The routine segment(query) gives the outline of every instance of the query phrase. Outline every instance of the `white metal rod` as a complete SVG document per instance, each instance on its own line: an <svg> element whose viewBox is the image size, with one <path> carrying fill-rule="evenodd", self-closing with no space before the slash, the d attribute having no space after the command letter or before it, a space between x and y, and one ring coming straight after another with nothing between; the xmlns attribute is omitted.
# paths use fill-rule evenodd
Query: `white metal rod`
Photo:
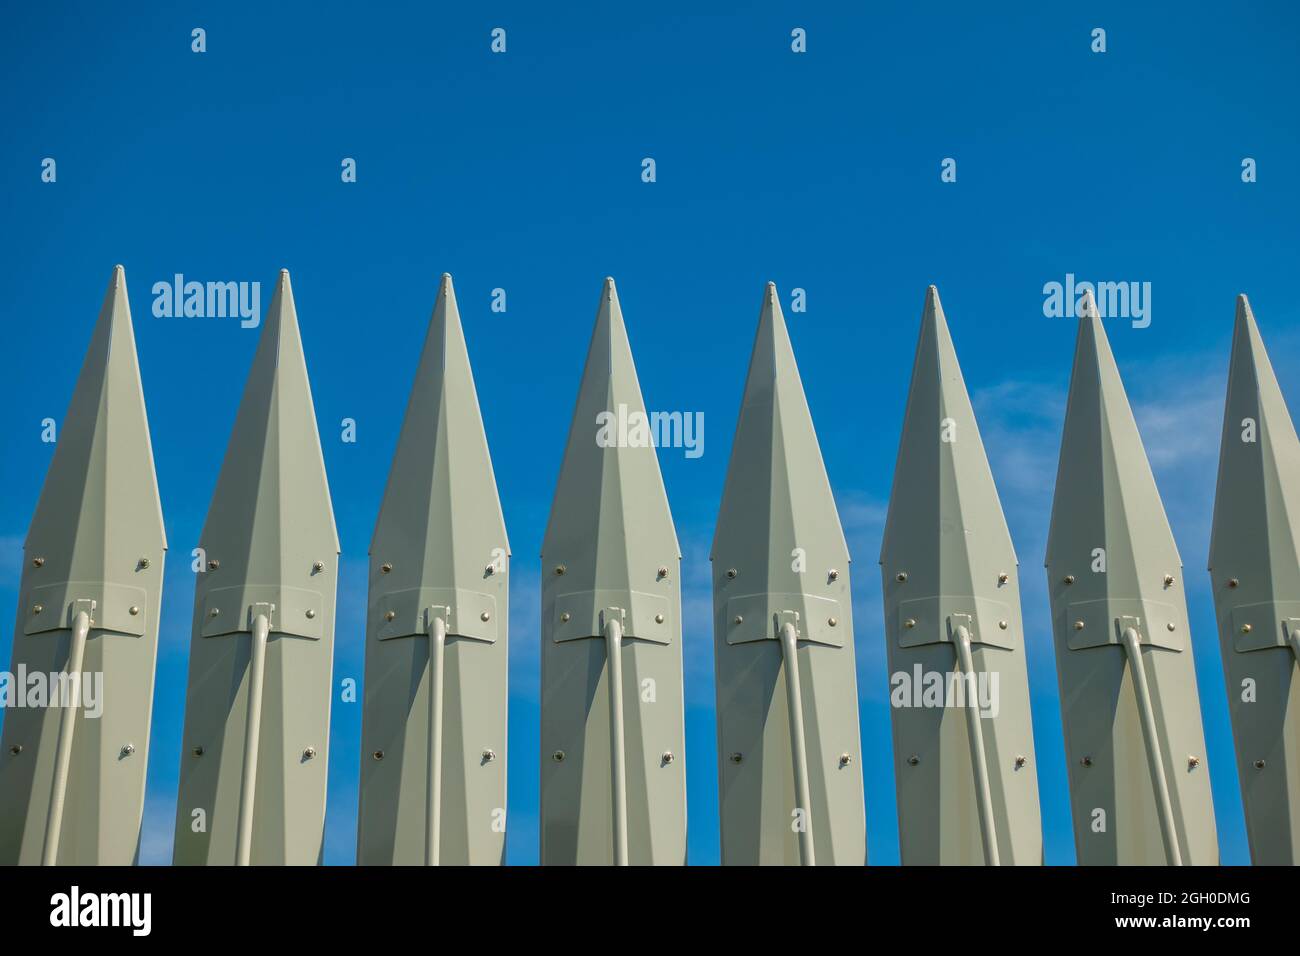
<svg viewBox="0 0 1300 956"><path fill-rule="evenodd" d="M626 767L621 657L622 637L621 621L611 616L605 623L605 636L607 651L610 704L611 757L613 830L615 865L626 866L629 862L626 781Z"/></svg>
<svg viewBox="0 0 1300 956"><path fill-rule="evenodd" d="M810 788L797 653L797 635L792 623L786 622L781 626L780 635L783 654L796 789L796 796L802 816L799 838L801 866L815 866L815 858L812 825Z"/></svg>
<svg viewBox="0 0 1300 956"><path fill-rule="evenodd" d="M1173 810L1159 740L1156 722L1152 706L1137 633L1133 627L1126 627L1122 635L1133 679L1139 711L1142 721L1146 751L1160 818L1161 830L1169 865L1181 866L1182 862Z"/></svg>
<svg viewBox="0 0 1300 956"><path fill-rule="evenodd" d="M425 865L439 866L443 737L443 680L446 627L443 617L434 617L430 625L429 642L429 677L428 754L426 806L426 832Z"/></svg>
<svg viewBox="0 0 1300 956"><path fill-rule="evenodd" d="M269 633L269 621L266 615L259 613L253 619L250 653L248 703L237 834L236 866L250 866L254 810L266 651Z"/></svg>
<svg viewBox="0 0 1300 956"><path fill-rule="evenodd" d="M67 669L67 676L72 698L61 711L56 750L56 759L42 857L42 865L56 865L57 859L77 715L81 705L81 683L84 654L90 623L87 612L79 611L74 617Z"/></svg>
<svg viewBox="0 0 1300 956"><path fill-rule="evenodd" d="M960 677L964 684L963 695L965 704L970 748L974 770L982 839L986 865L997 866L1000 862L996 827L985 746L983 736L977 688L977 676L974 669L969 629L964 625L958 625L955 633Z"/></svg>

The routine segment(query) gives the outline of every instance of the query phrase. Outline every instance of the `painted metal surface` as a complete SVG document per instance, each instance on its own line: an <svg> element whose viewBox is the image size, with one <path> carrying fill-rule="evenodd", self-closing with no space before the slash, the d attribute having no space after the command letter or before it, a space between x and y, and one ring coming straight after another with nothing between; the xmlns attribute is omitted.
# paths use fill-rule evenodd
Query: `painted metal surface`
<svg viewBox="0 0 1300 956"><path fill-rule="evenodd" d="M926 296L880 558L882 574L901 855L903 864L1041 864L1042 835L1016 556L936 288L930 286Z"/></svg>
<svg viewBox="0 0 1300 956"><path fill-rule="evenodd" d="M542 864L683 864L687 858L679 549L653 443L643 422L646 412L613 280L605 280L542 550L541 860Z"/></svg>
<svg viewBox="0 0 1300 956"><path fill-rule="evenodd" d="M283 269L269 307L200 542L202 569L197 575L174 847L175 864L318 864L323 842L338 542L288 271Z"/></svg>
<svg viewBox="0 0 1300 956"><path fill-rule="evenodd" d="M767 285L764 295L712 550L722 859L724 864L864 864L866 856L865 814L860 751L848 551L774 284Z"/></svg>
<svg viewBox="0 0 1300 956"><path fill-rule="evenodd" d="M1209 562L1251 856L1254 864L1293 865L1300 861L1300 580L1300 444L1246 296L1238 297L1226 400Z"/></svg>
<svg viewBox="0 0 1300 956"><path fill-rule="evenodd" d="M26 540L11 674L83 674L79 697L59 695L60 701L93 699L90 708L49 705L6 708L0 755L0 863L132 864L139 850L157 644L165 538L123 268L115 267L68 410L59 427L54 454Z"/></svg>
<svg viewBox="0 0 1300 956"><path fill-rule="evenodd" d="M501 864L505 846L509 546L451 277L444 274L416 375L371 545L357 862L364 864Z"/></svg>
<svg viewBox="0 0 1300 956"><path fill-rule="evenodd" d="M1218 864L1218 848L1180 560L1121 379L1090 294L1082 304L1046 557L1077 856L1080 864Z"/></svg>

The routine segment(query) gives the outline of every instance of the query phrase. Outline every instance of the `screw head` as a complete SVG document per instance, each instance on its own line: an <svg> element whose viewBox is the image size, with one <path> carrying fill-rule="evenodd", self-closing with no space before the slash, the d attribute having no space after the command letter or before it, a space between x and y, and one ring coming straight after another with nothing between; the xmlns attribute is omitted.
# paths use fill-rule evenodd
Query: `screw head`
<svg viewBox="0 0 1300 956"><path fill-rule="evenodd" d="M220 561L216 559L212 559L208 561L208 570L213 571L219 569L220 565Z"/></svg>
<svg viewBox="0 0 1300 956"><path fill-rule="evenodd" d="M567 572L567 567L561 563L554 568L554 573L557 575L563 575Z"/></svg>
<svg viewBox="0 0 1300 956"><path fill-rule="evenodd" d="M666 765L672 763L675 759L675 755L670 751L665 751L661 756L662 763Z"/></svg>
<svg viewBox="0 0 1300 956"><path fill-rule="evenodd" d="M552 755L553 761L557 762L562 762L565 758L565 752L561 750L556 750Z"/></svg>
<svg viewBox="0 0 1300 956"><path fill-rule="evenodd" d="M134 754L136 749L133 743L128 743L121 748L120 753L121 757L128 757Z"/></svg>
<svg viewBox="0 0 1300 956"><path fill-rule="evenodd" d="M896 582L903 583L907 581L908 577L907 573L905 571L901 571L896 574Z"/></svg>
<svg viewBox="0 0 1300 956"><path fill-rule="evenodd" d="M128 613L132 616L136 616L140 613L140 609L138 605L133 605L128 609Z"/></svg>
<svg viewBox="0 0 1300 956"><path fill-rule="evenodd" d="M1200 758L1194 755L1188 755L1188 765L1189 769L1193 769L1197 767L1200 762Z"/></svg>
<svg viewBox="0 0 1300 956"><path fill-rule="evenodd" d="M305 616L309 619L313 619L316 615L316 611L313 609L307 609L305 612Z"/></svg>
<svg viewBox="0 0 1300 956"><path fill-rule="evenodd" d="M1018 755L1015 757L1014 764L1016 769L1021 769L1027 764L1027 758L1022 755Z"/></svg>
<svg viewBox="0 0 1300 956"><path fill-rule="evenodd" d="M1172 574L1165 574L1163 580L1166 587L1172 586L1176 580Z"/></svg>
<svg viewBox="0 0 1300 956"><path fill-rule="evenodd" d="M1174 632L1176 629L1176 624L1173 622L1168 622L1166 626L1169 632Z"/></svg>
<svg viewBox="0 0 1300 956"><path fill-rule="evenodd" d="M911 766L915 766L920 763L920 759L918 755L912 753L907 759L907 763Z"/></svg>
<svg viewBox="0 0 1300 956"><path fill-rule="evenodd" d="M733 620L734 625L739 625L743 623L744 619L742 615L736 615Z"/></svg>
<svg viewBox="0 0 1300 956"><path fill-rule="evenodd" d="M828 626L832 627L836 627L838 623L838 619L834 617L830 617L827 621Z"/></svg>
<svg viewBox="0 0 1300 956"><path fill-rule="evenodd" d="M664 566L659 566L657 570L657 575L659 578L663 578L667 576L669 572L668 567Z"/></svg>
<svg viewBox="0 0 1300 956"><path fill-rule="evenodd" d="M838 579L840 572L836 569L833 568L828 571L828 577L830 581L834 581Z"/></svg>
<svg viewBox="0 0 1300 956"><path fill-rule="evenodd" d="M1087 767L1091 767L1093 763L1091 756L1085 755L1080 762L1082 766Z"/></svg>
<svg viewBox="0 0 1300 956"><path fill-rule="evenodd" d="M567 623L571 618L571 614L567 611L561 613L560 617L561 623Z"/></svg>
<svg viewBox="0 0 1300 956"><path fill-rule="evenodd" d="M489 564L485 566L485 575L490 576L494 574L496 569L495 564Z"/></svg>
<svg viewBox="0 0 1300 956"><path fill-rule="evenodd" d="M395 619L396 615L395 611L391 610L385 612L385 620L392 622Z"/></svg>
<svg viewBox="0 0 1300 956"><path fill-rule="evenodd" d="M664 623L665 618L662 613L655 614L655 622L660 624Z"/></svg>
<svg viewBox="0 0 1300 956"><path fill-rule="evenodd" d="M912 629L916 626L917 622L914 618L909 618L904 621L904 627L908 629Z"/></svg>
<svg viewBox="0 0 1300 956"><path fill-rule="evenodd" d="M313 564L313 572L319 572L323 571L324 567L323 562L319 561L315 561Z"/></svg>
<svg viewBox="0 0 1300 956"><path fill-rule="evenodd" d="M853 759L852 755L844 751L839 757L839 766L844 767L849 765L852 763Z"/></svg>
<svg viewBox="0 0 1300 956"><path fill-rule="evenodd" d="M373 759L377 761L384 759L385 753L383 750L375 750L372 755Z"/></svg>
<svg viewBox="0 0 1300 956"><path fill-rule="evenodd" d="M491 619L491 613L485 610L481 613L480 617L481 621L486 622Z"/></svg>
<svg viewBox="0 0 1300 956"><path fill-rule="evenodd" d="M1004 630L1008 629L1009 625L1007 620L1000 620L998 625L1000 629Z"/></svg>
<svg viewBox="0 0 1300 956"><path fill-rule="evenodd" d="M1075 583L1075 575L1066 575L1063 580L1063 583L1068 586Z"/></svg>
<svg viewBox="0 0 1300 956"><path fill-rule="evenodd" d="M727 570L726 574L728 578L733 579L737 576L737 571L734 567Z"/></svg>
<svg viewBox="0 0 1300 956"><path fill-rule="evenodd" d="M1009 579L1009 575L1005 572L1001 572L998 576L998 584L1004 584L1008 583Z"/></svg>
<svg viewBox="0 0 1300 956"><path fill-rule="evenodd" d="M390 563L385 562L380 566L381 573L387 574L391 572L394 566Z"/></svg>
<svg viewBox="0 0 1300 956"><path fill-rule="evenodd" d="M491 749L484 749L481 754L481 757L484 762L490 762L496 759L496 753Z"/></svg>
<svg viewBox="0 0 1300 956"><path fill-rule="evenodd" d="M209 610L209 618L215 618L220 614L219 608L214 607Z"/></svg>
<svg viewBox="0 0 1300 956"><path fill-rule="evenodd" d="M32 610L33 615L39 615L44 610L43 605L38 603L33 605Z"/></svg>
<svg viewBox="0 0 1300 956"><path fill-rule="evenodd" d="M1258 770L1261 770L1265 768L1266 764L1265 760L1261 759L1257 759L1254 763L1254 767Z"/></svg>
<svg viewBox="0 0 1300 956"><path fill-rule="evenodd" d="M308 746L303 751L302 755L304 760L310 760L314 758L316 754L316 750L314 747Z"/></svg>
<svg viewBox="0 0 1300 956"><path fill-rule="evenodd" d="M1252 632L1252 624L1246 623L1240 626L1240 633L1245 634Z"/></svg>
<svg viewBox="0 0 1300 956"><path fill-rule="evenodd" d="M1230 588L1235 588L1239 586L1239 579L1235 578L1228 579L1227 586Z"/></svg>
<svg viewBox="0 0 1300 956"><path fill-rule="evenodd" d="M204 747L200 746L193 747L191 752L193 757L200 757L205 753Z"/></svg>
<svg viewBox="0 0 1300 956"><path fill-rule="evenodd" d="M729 760L734 764L740 764L743 759L743 754L739 752L734 752L729 755Z"/></svg>
<svg viewBox="0 0 1300 956"><path fill-rule="evenodd" d="M140 569L146 569L150 567L150 559L143 556L139 558L137 567Z"/></svg>
<svg viewBox="0 0 1300 956"><path fill-rule="evenodd" d="M12 755L16 756L22 753L24 747L20 744L14 744L9 748Z"/></svg>
<svg viewBox="0 0 1300 956"><path fill-rule="evenodd" d="M1073 625L1073 628L1078 631L1082 631L1085 627L1085 622L1082 620L1076 620Z"/></svg>
<svg viewBox="0 0 1300 956"><path fill-rule="evenodd" d="M45 562L45 558L39 556L34 558L32 563L34 567L39 568L43 566Z"/></svg>

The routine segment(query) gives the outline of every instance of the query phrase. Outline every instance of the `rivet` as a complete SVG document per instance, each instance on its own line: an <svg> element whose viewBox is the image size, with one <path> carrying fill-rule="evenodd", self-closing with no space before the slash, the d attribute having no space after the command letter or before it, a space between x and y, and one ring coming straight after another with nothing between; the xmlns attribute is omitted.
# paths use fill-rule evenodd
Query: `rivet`
<svg viewBox="0 0 1300 956"><path fill-rule="evenodd" d="M1016 755L1014 762L1016 769L1021 769L1027 764L1027 758L1022 755Z"/></svg>
<svg viewBox="0 0 1300 956"><path fill-rule="evenodd" d="M655 622L660 624L664 623L665 617L664 619L664 614L660 613L655 615Z"/></svg>
<svg viewBox="0 0 1300 956"><path fill-rule="evenodd" d="M35 615L39 615L44 610L43 605L39 604L33 605L32 612Z"/></svg>
<svg viewBox="0 0 1300 956"><path fill-rule="evenodd" d="M305 612L305 616L309 619L313 619L316 615L316 611L313 609L307 609Z"/></svg>
<svg viewBox="0 0 1300 956"><path fill-rule="evenodd" d="M743 623L744 619L742 615L736 615L733 622L735 625L739 625Z"/></svg>
<svg viewBox="0 0 1300 956"><path fill-rule="evenodd" d="M480 617L481 621L486 622L490 620L491 616L490 612L485 610L481 613Z"/></svg>
<svg viewBox="0 0 1300 956"><path fill-rule="evenodd" d="M130 615L135 616L139 614L140 609L138 605L133 605L129 608L128 612Z"/></svg>
<svg viewBox="0 0 1300 956"><path fill-rule="evenodd" d="M1001 572L998 576L998 584L1004 584L1008 583L1009 579L1009 575L1005 572Z"/></svg>
<svg viewBox="0 0 1300 956"><path fill-rule="evenodd" d="M22 753L24 747L20 744L15 744L10 746L10 753L16 756Z"/></svg>
<svg viewBox="0 0 1300 956"><path fill-rule="evenodd" d="M1174 584L1175 580L1174 576L1171 574L1166 574L1164 577L1164 585L1168 587Z"/></svg>
<svg viewBox="0 0 1300 956"><path fill-rule="evenodd" d="M1073 625L1075 630L1083 630L1085 627L1085 622L1082 620L1076 620Z"/></svg>
<svg viewBox="0 0 1300 956"><path fill-rule="evenodd" d="M385 620L390 621L394 620L396 616L395 611L390 610L385 613Z"/></svg>
<svg viewBox="0 0 1300 956"><path fill-rule="evenodd" d="M563 612L560 616L561 622L568 622L571 618L571 614L568 612Z"/></svg>
<svg viewBox="0 0 1300 956"><path fill-rule="evenodd" d="M906 582L908 577L906 572L901 571L896 574L896 581L900 583Z"/></svg>
<svg viewBox="0 0 1300 956"><path fill-rule="evenodd" d="M212 607L209 612L209 616L212 618L216 618L220 612L218 607Z"/></svg>
<svg viewBox="0 0 1300 956"><path fill-rule="evenodd" d="M1227 585L1230 588L1236 588L1239 584L1239 580L1236 578L1232 578L1228 580Z"/></svg>
<svg viewBox="0 0 1300 956"><path fill-rule="evenodd" d="M827 621L828 626L832 627L836 627L838 623L838 619L834 617L830 617Z"/></svg>
<svg viewBox="0 0 1300 956"><path fill-rule="evenodd" d="M1254 767L1258 770L1264 769L1266 765L1265 760L1261 759L1257 759L1254 763Z"/></svg>
<svg viewBox="0 0 1300 956"><path fill-rule="evenodd" d="M138 569L146 569L150 567L150 561L148 557L140 557L138 561Z"/></svg>
<svg viewBox="0 0 1300 956"><path fill-rule="evenodd" d="M730 761L734 764L740 764L743 759L742 753L738 752L734 752L729 755Z"/></svg>
<svg viewBox="0 0 1300 956"><path fill-rule="evenodd" d="M853 759L851 754L845 752L840 755L839 760L839 766L844 767L851 764Z"/></svg>
<svg viewBox="0 0 1300 956"><path fill-rule="evenodd" d="M216 559L212 559L208 561L208 567L209 571L216 570L220 567L220 561Z"/></svg>
<svg viewBox="0 0 1300 956"><path fill-rule="evenodd" d="M659 566L657 570L657 575L659 578L663 578L667 576L670 570L665 566Z"/></svg>
<svg viewBox="0 0 1300 956"><path fill-rule="evenodd" d="M839 573L838 569L830 569L828 572L828 576L829 580L834 581L838 579Z"/></svg>
<svg viewBox="0 0 1300 956"><path fill-rule="evenodd" d="M383 750L375 750L372 755L373 759L377 761L384 759L385 753Z"/></svg>
<svg viewBox="0 0 1300 956"><path fill-rule="evenodd" d="M33 559L33 566L39 568L43 566L45 562L45 558L38 556Z"/></svg>
<svg viewBox="0 0 1300 956"><path fill-rule="evenodd" d="M916 766L920 763L920 759L918 755L912 753L907 759L907 763L912 766Z"/></svg>
<svg viewBox="0 0 1300 956"><path fill-rule="evenodd" d="M391 563L385 563L381 565L381 573L387 574L391 572L393 567Z"/></svg>
<svg viewBox="0 0 1300 956"><path fill-rule="evenodd" d="M135 753L135 747L133 743L128 743L121 748L120 753L121 757L128 757Z"/></svg>
<svg viewBox="0 0 1300 956"><path fill-rule="evenodd" d="M1199 765L1200 761L1199 757L1193 755L1189 755L1188 760L1188 765L1189 769L1193 769Z"/></svg>
<svg viewBox="0 0 1300 956"><path fill-rule="evenodd" d="M904 621L904 627L908 629L912 629L916 626L917 622L914 618L909 618Z"/></svg>
<svg viewBox="0 0 1300 956"><path fill-rule="evenodd" d="M552 755L553 761L557 762L561 762L565 759L565 755L564 751L560 750L556 750Z"/></svg>
<svg viewBox="0 0 1300 956"><path fill-rule="evenodd" d="M192 755L197 758L202 756L205 752L204 748L200 745L192 748Z"/></svg>
<svg viewBox="0 0 1300 956"><path fill-rule="evenodd" d="M998 625L1000 629L1006 630L1009 626L1007 620L1000 620Z"/></svg>
<svg viewBox="0 0 1300 956"><path fill-rule="evenodd" d="M566 565L560 564L555 567L554 572L557 575L562 575L566 573L567 569Z"/></svg>
<svg viewBox="0 0 1300 956"><path fill-rule="evenodd" d="M670 764L675 760L675 755L670 751L665 751L661 756L661 760L663 764Z"/></svg>
<svg viewBox="0 0 1300 956"><path fill-rule="evenodd" d="M1168 622L1166 626L1169 632L1174 632L1176 629L1176 624L1173 622Z"/></svg>
<svg viewBox="0 0 1300 956"><path fill-rule="evenodd" d="M1087 767L1091 767L1093 762L1091 756L1085 755L1080 761L1082 766Z"/></svg>
<svg viewBox="0 0 1300 956"><path fill-rule="evenodd" d="M737 570L734 568L729 568L726 573L727 577L733 579L737 576Z"/></svg>
<svg viewBox="0 0 1300 956"><path fill-rule="evenodd" d="M481 754L481 757L484 762L490 762L495 760L496 756L495 752L490 749L484 749Z"/></svg>
<svg viewBox="0 0 1300 956"><path fill-rule="evenodd" d="M316 754L316 748L309 746L304 749L302 756L304 760L310 760L314 758Z"/></svg>
<svg viewBox="0 0 1300 956"><path fill-rule="evenodd" d="M1252 624L1246 623L1240 626L1240 632L1244 634L1250 633L1252 629Z"/></svg>
<svg viewBox="0 0 1300 956"><path fill-rule="evenodd" d="M324 567L323 562L319 561L315 561L313 564L313 572L319 572L323 571Z"/></svg>
<svg viewBox="0 0 1300 956"><path fill-rule="evenodd" d="M1075 583L1075 579L1074 575L1066 575L1063 580L1065 585L1071 585Z"/></svg>

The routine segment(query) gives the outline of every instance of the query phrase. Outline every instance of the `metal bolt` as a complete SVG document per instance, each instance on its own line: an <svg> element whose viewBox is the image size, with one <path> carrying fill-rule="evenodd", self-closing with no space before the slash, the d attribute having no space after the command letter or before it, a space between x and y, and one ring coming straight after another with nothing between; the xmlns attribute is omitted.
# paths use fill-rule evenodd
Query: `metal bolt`
<svg viewBox="0 0 1300 956"><path fill-rule="evenodd" d="M744 619L742 615L735 615L733 624L738 625L742 624Z"/></svg>
<svg viewBox="0 0 1300 956"><path fill-rule="evenodd" d="M383 750L375 750L372 755L374 760L378 761L384 759L385 753Z"/></svg>
<svg viewBox="0 0 1300 956"><path fill-rule="evenodd" d="M1176 629L1176 624L1173 622L1168 622L1166 626L1169 632L1174 632Z"/></svg>
<svg viewBox="0 0 1300 956"><path fill-rule="evenodd" d="M1075 630L1083 630L1085 627L1085 622L1082 620L1076 620L1073 625Z"/></svg>
<svg viewBox="0 0 1300 956"><path fill-rule="evenodd" d="M216 559L211 559L208 563L208 570L217 570L220 566L220 561Z"/></svg>
<svg viewBox="0 0 1300 956"><path fill-rule="evenodd" d="M44 610L43 605L39 604L33 605L32 612L35 615L39 615Z"/></svg>
<svg viewBox="0 0 1300 956"><path fill-rule="evenodd" d="M205 752L203 746L196 746L192 748L192 755L197 758L202 756Z"/></svg>
<svg viewBox="0 0 1300 956"><path fill-rule="evenodd" d="M215 618L220 614L219 608L214 607L209 610L209 615L211 618Z"/></svg>
<svg viewBox="0 0 1300 956"><path fill-rule="evenodd" d="M120 753L121 757L128 757L135 753L136 748L133 743L128 743L121 748Z"/></svg>
<svg viewBox="0 0 1300 956"><path fill-rule="evenodd" d="M1228 580L1227 585L1230 588L1236 588L1239 584L1239 580L1236 578L1232 578Z"/></svg>
<svg viewBox="0 0 1300 956"><path fill-rule="evenodd" d="M394 620L396 616L395 611L390 610L385 613L385 620L390 621Z"/></svg>
<svg viewBox="0 0 1300 956"><path fill-rule="evenodd" d="M484 749L481 754L482 760L485 762L490 762L495 760L496 756L495 752L491 749Z"/></svg>
<svg viewBox="0 0 1300 956"><path fill-rule="evenodd" d="M315 561L313 564L313 572L319 572L323 571L324 567L323 562L319 561Z"/></svg>
<svg viewBox="0 0 1300 956"><path fill-rule="evenodd" d="M655 622L661 624L663 623L665 619L663 613L658 613L655 617Z"/></svg>
<svg viewBox="0 0 1300 956"><path fill-rule="evenodd" d="M830 569L828 572L828 576L829 580L834 581L838 579L839 573L838 569Z"/></svg>
<svg viewBox="0 0 1300 956"><path fill-rule="evenodd" d="M665 751L661 756L662 763L666 765L672 763L676 756L670 751Z"/></svg>
<svg viewBox="0 0 1300 956"><path fill-rule="evenodd" d="M1074 575L1066 575L1063 580L1065 585L1071 585L1075 583L1075 579Z"/></svg>
<svg viewBox="0 0 1300 956"><path fill-rule="evenodd" d="M491 616L490 612L485 610L481 613L480 617L481 621L486 622L490 620Z"/></svg>
<svg viewBox="0 0 1300 956"><path fill-rule="evenodd" d="M1093 762L1091 756L1085 755L1081 760L1081 765L1085 767L1091 767Z"/></svg>
<svg viewBox="0 0 1300 956"><path fill-rule="evenodd" d="M908 577L906 572L901 571L896 574L896 581L900 583L906 582Z"/></svg>
<svg viewBox="0 0 1300 956"><path fill-rule="evenodd" d="M561 762L565 759L565 755L564 751L560 750L556 750L552 755L553 761L557 762Z"/></svg>
<svg viewBox="0 0 1300 956"><path fill-rule="evenodd" d="M1021 769L1027 764L1027 758L1022 755L1018 755L1015 757L1014 764L1016 769Z"/></svg>
<svg viewBox="0 0 1300 956"><path fill-rule="evenodd" d="M1254 763L1255 768L1258 770L1264 769L1266 765L1265 760L1261 759L1257 759Z"/></svg>
<svg viewBox="0 0 1300 956"><path fill-rule="evenodd" d="M998 576L998 582L1000 585L1008 583L1009 579L1009 575L1005 572L1001 572Z"/></svg>
<svg viewBox="0 0 1300 956"><path fill-rule="evenodd" d="M39 568L43 566L45 562L45 558L38 556L33 559L33 566Z"/></svg>
<svg viewBox="0 0 1300 956"><path fill-rule="evenodd" d="M23 750L23 746L20 744L15 744L10 746L10 753L16 756L20 754Z"/></svg>
<svg viewBox="0 0 1300 956"><path fill-rule="evenodd" d="M381 572L385 574L390 573L394 566L390 563L385 563L381 565Z"/></svg>
<svg viewBox="0 0 1300 956"><path fill-rule="evenodd" d="M563 612L560 616L561 622L568 622L571 618L571 614L568 612Z"/></svg>
<svg viewBox="0 0 1300 956"><path fill-rule="evenodd" d="M554 572L557 575L562 575L566 573L567 569L566 565L560 564L555 567Z"/></svg>
<svg viewBox="0 0 1300 956"><path fill-rule="evenodd" d="M313 619L316 615L316 611L313 609L307 609L305 612L305 616L309 619Z"/></svg>
<svg viewBox="0 0 1300 956"><path fill-rule="evenodd" d="M904 621L904 628L911 629L915 627L917 623L914 618L909 618Z"/></svg>
<svg viewBox="0 0 1300 956"><path fill-rule="evenodd" d="M827 622L829 627L833 627L837 626L838 620L834 617L830 617Z"/></svg>
<svg viewBox="0 0 1300 956"><path fill-rule="evenodd" d="M727 577L733 579L737 576L737 570L734 568L729 568L726 573Z"/></svg>
<svg viewBox="0 0 1300 956"><path fill-rule="evenodd" d="M845 752L840 755L839 760L839 766L844 767L851 764L853 759L851 754Z"/></svg>
<svg viewBox="0 0 1300 956"><path fill-rule="evenodd" d="M316 754L316 748L309 746L303 750L303 760L310 760L314 758Z"/></svg>
<svg viewBox="0 0 1300 956"><path fill-rule="evenodd" d="M1007 620L1000 620L998 625L1000 629L1005 630L1007 629L1009 625Z"/></svg>
<svg viewBox="0 0 1300 956"><path fill-rule="evenodd" d="M1240 632L1244 634L1250 633L1252 629L1252 624L1246 623L1240 626Z"/></svg>
<svg viewBox="0 0 1300 956"><path fill-rule="evenodd" d="M912 766L916 766L920 763L920 759L918 755L912 753L907 759L907 763Z"/></svg>
<svg viewBox="0 0 1300 956"><path fill-rule="evenodd" d="M729 755L730 761L734 764L740 764L743 759L742 753L738 752L734 752Z"/></svg>
<svg viewBox="0 0 1300 956"><path fill-rule="evenodd" d="M147 569L150 565L150 561L148 557L140 557L138 561L138 569Z"/></svg>
<svg viewBox="0 0 1300 956"><path fill-rule="evenodd" d="M488 564L485 568L485 575L490 576L494 574L496 569L494 564Z"/></svg>
<svg viewBox="0 0 1300 956"><path fill-rule="evenodd" d="M135 616L139 614L140 610L139 605L133 605L129 608L128 612L131 616Z"/></svg>
<svg viewBox="0 0 1300 956"><path fill-rule="evenodd" d="M1188 760L1188 765L1189 769L1193 769L1199 765L1200 761L1199 757L1193 755L1189 755Z"/></svg>
<svg viewBox="0 0 1300 956"><path fill-rule="evenodd" d="M1171 574L1166 574L1164 577L1164 585L1168 587L1173 585L1175 580L1174 576Z"/></svg>
<svg viewBox="0 0 1300 956"><path fill-rule="evenodd" d="M659 578L663 578L667 576L670 570L665 566L659 566L657 570L657 575Z"/></svg>

